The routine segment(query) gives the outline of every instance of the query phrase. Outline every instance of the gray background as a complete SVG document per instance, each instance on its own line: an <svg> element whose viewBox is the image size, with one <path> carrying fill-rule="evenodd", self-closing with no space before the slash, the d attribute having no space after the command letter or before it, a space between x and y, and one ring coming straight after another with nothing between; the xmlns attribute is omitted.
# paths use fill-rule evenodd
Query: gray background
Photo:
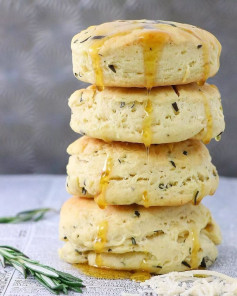
<svg viewBox="0 0 237 296"><path fill-rule="evenodd" d="M190 23L204 28L214 33L224 46L221 57L221 68L217 76L209 81L218 85L222 95L226 124L226 130L220 143L213 142L208 146L220 174L228 176L237 176L237 155L236 151L237 141L236 131L237 123L237 92L236 88L237 50L237 0L231 0L137 0L93 0L83 0L79 1L67 0L0 0L0 173L64 173L68 157L65 151L68 144L78 137L69 129L70 112L67 106L67 99L73 91L86 85L74 79L72 72L70 42L72 36L88 26L116 19L159 19Z"/></svg>

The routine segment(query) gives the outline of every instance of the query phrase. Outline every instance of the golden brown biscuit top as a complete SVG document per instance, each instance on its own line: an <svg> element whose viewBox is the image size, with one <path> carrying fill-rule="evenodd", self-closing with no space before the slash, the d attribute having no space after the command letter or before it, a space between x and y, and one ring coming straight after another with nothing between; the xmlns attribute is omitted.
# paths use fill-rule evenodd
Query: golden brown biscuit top
<svg viewBox="0 0 237 296"><path fill-rule="evenodd" d="M120 20L103 24L96 26L92 26L73 37L71 45L73 52L77 54L86 54L90 55L95 73L96 80L95 84L100 87L104 86L103 76L100 58L114 53L119 49L124 48L128 46L139 45L143 47L144 62L145 88L151 88L156 85L155 80L155 74L156 68L155 61L161 56L163 48L167 44L172 45L176 44L191 45L198 50L202 47L203 58L207 61L205 65L202 82L206 81L209 76L209 54L210 50L218 51L218 55L220 54L221 46L218 40L210 33L197 27L191 25L158 20ZM113 65L109 65L112 72L117 72Z"/></svg>
<svg viewBox="0 0 237 296"><path fill-rule="evenodd" d="M135 41L139 42L144 41L142 42L150 43L153 36L164 36L165 41L179 42L183 42L184 40L192 42L196 42L197 46L202 47L202 41L207 41L211 42L215 41L220 46L219 42L211 33L193 25L185 24L174 22L158 20L118 20L113 22L105 23L95 26L91 26L81 32L73 37L72 42L72 47L75 49L79 44L80 46L87 45L85 46L91 45L94 43L105 43L105 41L113 41L114 42L117 37L124 37L125 41L127 38L131 43ZM77 43L77 46L73 45Z"/></svg>

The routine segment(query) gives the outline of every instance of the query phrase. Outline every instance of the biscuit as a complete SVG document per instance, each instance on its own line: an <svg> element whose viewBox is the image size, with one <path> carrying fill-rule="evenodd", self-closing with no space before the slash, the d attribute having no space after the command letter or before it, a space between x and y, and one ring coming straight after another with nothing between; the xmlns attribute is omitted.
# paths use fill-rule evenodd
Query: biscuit
<svg viewBox="0 0 237 296"><path fill-rule="evenodd" d="M189 204L179 207L155 207L147 209L140 206L109 206L103 210L98 207L94 201L77 197L73 197L64 204L61 211L60 224L60 239L65 241L65 244L59 252L60 258L70 263L86 263L93 266L125 270L145 270L152 273L162 274L173 271L182 271L202 267L208 267L214 262L217 256L217 251L216 244L220 244L221 236L219 228L213 219L208 209L202 204L196 206Z"/></svg>
<svg viewBox="0 0 237 296"><path fill-rule="evenodd" d="M216 169L211 162L211 158L205 145L201 142L197 140L189 140L182 142L171 144L151 145L148 152L144 145L140 144L117 142L107 143L101 140L90 138L85 136L72 143L67 150L70 155L69 162L67 169L68 176L67 181L67 189L70 194L92 198L103 208L107 205L126 205L135 203L146 207L153 206L177 206L191 202L195 204L199 203L205 195L213 195L218 185L218 175Z"/></svg>
<svg viewBox="0 0 237 296"><path fill-rule="evenodd" d="M215 75L219 68L219 58L221 50L221 46L218 40L210 33L202 29L191 25L174 22L142 20L130 20L125 21L116 21L95 26L91 26L73 37L71 45L72 50L73 70L74 74L78 79L98 86L137 87L144 87L149 88L157 86L185 84L198 81L202 83L212 76Z"/></svg>
<svg viewBox="0 0 237 296"><path fill-rule="evenodd" d="M201 87L195 83L186 85L159 87L153 88L148 95L146 89L130 88L106 88L102 91L97 90L95 86L91 86L86 89L82 89L73 93L69 99L69 103L72 113L70 126L76 132L85 134L91 137L102 139L105 141L119 141L151 144L156 144L178 142L191 138L201 140L207 143L213 138L222 133L225 127L223 112L218 89L215 86L206 84Z"/></svg>

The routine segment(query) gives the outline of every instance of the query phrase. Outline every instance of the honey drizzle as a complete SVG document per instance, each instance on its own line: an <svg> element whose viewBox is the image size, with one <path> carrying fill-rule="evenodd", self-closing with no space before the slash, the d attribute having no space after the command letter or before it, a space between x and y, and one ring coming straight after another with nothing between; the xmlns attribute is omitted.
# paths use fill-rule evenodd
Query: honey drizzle
<svg viewBox="0 0 237 296"><path fill-rule="evenodd" d="M108 185L110 180L110 176L113 166L113 162L111 157L109 156L107 156L101 176L100 181L100 193L95 197L95 201L98 205L102 209L106 207L107 203L106 202L106 196L105 196Z"/></svg>
<svg viewBox="0 0 237 296"><path fill-rule="evenodd" d="M167 40L169 39L169 35L165 32L158 27L160 26L154 26L154 27L159 29L159 34L157 34L157 30L155 35L153 31L145 33L141 37L141 38L143 42L143 52L144 66L144 70L145 86L148 90L155 86L156 86L156 79L158 63L162 54L164 45Z"/></svg>
<svg viewBox="0 0 237 296"><path fill-rule="evenodd" d="M209 103L207 98L203 91L201 93L203 98L203 102L205 110L206 122L207 120L206 127L206 133L203 139L203 143L208 144L210 141L212 137L213 133L213 120L211 112Z"/></svg>
<svg viewBox="0 0 237 296"><path fill-rule="evenodd" d="M145 85L148 88L155 86L156 69L156 64L158 60L160 55L161 55L163 46L168 35L160 30L161 34L157 36L152 32L147 32L139 37L143 42L144 67ZM89 49L89 53L91 58L95 76L95 83L99 90L104 90L104 84L103 71L101 65L101 59L99 53L101 48L107 40L119 36L124 36L130 33L134 30L142 29L144 27L139 23L135 22L131 24L127 24L128 29L123 31L119 31L114 33L101 39L94 40L93 44Z"/></svg>
<svg viewBox="0 0 237 296"><path fill-rule="evenodd" d="M158 28L160 33L161 34L156 35L153 31L145 33L141 37L143 44L143 49L144 71L145 86L147 89L147 100L146 105L144 110L145 112L145 116L143 122L143 142L147 150L147 166L149 170L149 155L150 151L149 148L152 143L152 132L151 128L152 124L152 117L153 109L152 102L150 98L151 90L156 84L157 69L158 65L163 49L165 42L169 37L169 35ZM142 193L142 199L144 207L149 207L149 200L148 196L149 188L149 182L147 185L147 190Z"/></svg>
<svg viewBox="0 0 237 296"><path fill-rule="evenodd" d="M100 92L104 89L104 82L103 71L101 65L101 60L99 52L101 48L107 40L119 36L124 36L130 33L131 33L131 31L136 29L140 29L142 27L134 23L133 25L129 23L130 30L121 31L113 33L110 33L112 34L101 39L94 40L94 42L91 47L90 45L89 52L91 58L95 76L95 84Z"/></svg>
<svg viewBox="0 0 237 296"><path fill-rule="evenodd" d="M99 223L98 228L97 235L94 242L94 249L96 253L96 265L99 267L103 265L101 253L102 252L107 241L108 223L107 221L103 221Z"/></svg>
<svg viewBox="0 0 237 296"><path fill-rule="evenodd" d="M135 271L119 270L115 270L107 268L100 268L92 266L90 266L86 264L74 264L74 267L78 268L81 271L86 275L91 276L98 278L105 279L129 279L137 281L144 281L150 278L151 277L150 273L143 271Z"/></svg>
<svg viewBox="0 0 237 296"><path fill-rule="evenodd" d="M206 42L203 41L202 47L203 55L203 61L204 65L203 72L203 77L201 81L200 80L199 85L204 85L206 80L208 79L210 71L209 53L209 48Z"/></svg>
<svg viewBox="0 0 237 296"><path fill-rule="evenodd" d="M148 192L146 191L144 191L142 195L143 204L145 208L148 208L149 207L149 203Z"/></svg>
<svg viewBox="0 0 237 296"><path fill-rule="evenodd" d="M148 24L155 28L159 29L160 34L154 34L154 32L150 31L143 33L140 37L143 41L144 68L145 87L149 89L156 85L155 80L157 72L157 64L159 60L162 53L165 42L169 39L169 35L163 31L160 24ZM93 44L89 49L89 53L91 58L94 71L95 75L95 83L99 90L103 90L104 86L103 72L101 66L101 61L99 51L106 41L114 37L127 35L133 30L142 28L142 24L134 22L131 24L126 24L125 26L131 27L126 30L113 33L112 34L101 39L94 40ZM210 72L209 53L209 47L206 41L199 37L193 30L178 26L178 28L194 36L202 42L203 69L203 76L199 84L202 85L204 84L208 77Z"/></svg>
<svg viewBox="0 0 237 296"><path fill-rule="evenodd" d="M97 267L99 267L103 266L103 263L101 254L99 253L100 254L96 254L96 257L95 262Z"/></svg>
<svg viewBox="0 0 237 296"><path fill-rule="evenodd" d="M106 38L98 40L89 48L89 53L91 58L95 76L95 84L100 91L104 89L103 74L103 72L101 66L101 60L99 54L99 50L106 40L103 40Z"/></svg>
<svg viewBox="0 0 237 296"><path fill-rule="evenodd" d="M94 242L94 248L96 252L96 253L100 253L103 249L106 243L107 239L108 226L108 222L107 221L103 221L99 223L98 228L97 235Z"/></svg>
<svg viewBox="0 0 237 296"><path fill-rule="evenodd" d="M199 237L196 229L192 229L191 231L192 241L192 245L191 260L191 268L194 269L199 267L198 250L199 252L200 246Z"/></svg>

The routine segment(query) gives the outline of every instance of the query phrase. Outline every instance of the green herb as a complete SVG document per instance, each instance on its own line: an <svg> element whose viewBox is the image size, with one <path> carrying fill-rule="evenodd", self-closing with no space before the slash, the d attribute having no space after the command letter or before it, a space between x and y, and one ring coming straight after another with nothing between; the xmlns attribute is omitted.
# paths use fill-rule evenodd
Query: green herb
<svg viewBox="0 0 237 296"><path fill-rule="evenodd" d="M175 111L176 112L180 111L179 110L178 106L176 102L175 102L171 104L173 105L172 106Z"/></svg>
<svg viewBox="0 0 237 296"><path fill-rule="evenodd" d="M121 160L119 158L118 160L121 165Z"/></svg>
<svg viewBox="0 0 237 296"><path fill-rule="evenodd" d="M78 41L78 39L77 39L72 43L77 43Z"/></svg>
<svg viewBox="0 0 237 296"><path fill-rule="evenodd" d="M67 235L66 237L65 235L63 239L66 240L67 239Z"/></svg>
<svg viewBox="0 0 237 296"><path fill-rule="evenodd" d="M188 152L187 151L183 151L183 154L187 156Z"/></svg>
<svg viewBox="0 0 237 296"><path fill-rule="evenodd" d="M75 252L80 255L82 255L82 252L77 249L75 249Z"/></svg>
<svg viewBox="0 0 237 296"><path fill-rule="evenodd" d="M125 102L121 102L120 104L120 108L123 108L125 106Z"/></svg>
<svg viewBox="0 0 237 296"><path fill-rule="evenodd" d="M158 265L157 265L156 268L160 268L161 270L162 266Z"/></svg>
<svg viewBox="0 0 237 296"><path fill-rule="evenodd" d="M180 94L177 87L178 86L172 85L172 87L174 91L179 98Z"/></svg>
<svg viewBox="0 0 237 296"><path fill-rule="evenodd" d="M17 216L13 216L5 217L0 218L0 223L19 223L29 221L36 221L34 222L41 220L47 212L52 211L56 211L55 209L49 208L39 208L41 209L36 209L25 211L20 212L15 215Z"/></svg>
<svg viewBox="0 0 237 296"><path fill-rule="evenodd" d="M153 232L160 235L164 234L164 231L160 230L156 230Z"/></svg>
<svg viewBox="0 0 237 296"><path fill-rule="evenodd" d="M159 186L159 188L163 190L164 188L165 190L165 186L164 183L160 183Z"/></svg>
<svg viewBox="0 0 237 296"><path fill-rule="evenodd" d="M6 246L0 246L0 261L3 267L6 265L11 265L21 273L22 273L25 279L28 275L32 275L35 279L47 289L51 292L57 295L61 293L68 294L68 291L71 290L77 292L82 293L82 286L83 288L82 280L67 273L62 272L55 269L51 267L41 264L37 261L32 260L24 254L18 250L12 247Z"/></svg>
<svg viewBox="0 0 237 296"><path fill-rule="evenodd" d="M202 47L202 44L200 44L196 47L199 49Z"/></svg>
<svg viewBox="0 0 237 296"><path fill-rule="evenodd" d="M175 165L174 161L171 161L169 162L173 165L172 166L176 168L176 163Z"/></svg>
<svg viewBox="0 0 237 296"><path fill-rule="evenodd" d="M195 194L194 199L194 205L197 205L197 199L199 192L198 190Z"/></svg>
<svg viewBox="0 0 237 296"><path fill-rule="evenodd" d="M110 68L115 74L116 72L114 65L108 65L109 69Z"/></svg>
<svg viewBox="0 0 237 296"><path fill-rule="evenodd" d="M140 212L136 210L135 209L134 215L135 213L135 216L139 217L140 216Z"/></svg>
<svg viewBox="0 0 237 296"><path fill-rule="evenodd" d="M113 250L110 248L109 247L108 252L111 252Z"/></svg>
<svg viewBox="0 0 237 296"><path fill-rule="evenodd" d="M190 264L185 261L180 262L185 266L189 268L191 268Z"/></svg>
<svg viewBox="0 0 237 296"><path fill-rule="evenodd" d="M132 237L131 240L132 240L132 244L135 245L136 245L136 241L134 237Z"/></svg>
<svg viewBox="0 0 237 296"><path fill-rule="evenodd" d="M88 37L82 41L79 42L82 43L83 43L87 41L91 36Z"/></svg>
<svg viewBox="0 0 237 296"><path fill-rule="evenodd" d="M106 36L100 35L96 36L93 36L92 39L102 39Z"/></svg>
<svg viewBox="0 0 237 296"><path fill-rule="evenodd" d="M85 195L86 195L87 191L84 186L83 188L82 186L82 194Z"/></svg>
<svg viewBox="0 0 237 296"><path fill-rule="evenodd" d="M200 267L206 268L206 265L205 258L204 256L201 262Z"/></svg>
<svg viewBox="0 0 237 296"><path fill-rule="evenodd" d="M78 77L82 77L82 76L79 71L78 73L74 73L74 76L76 77L80 76Z"/></svg>
<svg viewBox="0 0 237 296"><path fill-rule="evenodd" d="M131 107L132 109L135 105L135 102L134 102Z"/></svg>
<svg viewBox="0 0 237 296"><path fill-rule="evenodd" d="M221 140L221 136L223 132L222 132L218 134L215 138L216 141L220 141Z"/></svg>

